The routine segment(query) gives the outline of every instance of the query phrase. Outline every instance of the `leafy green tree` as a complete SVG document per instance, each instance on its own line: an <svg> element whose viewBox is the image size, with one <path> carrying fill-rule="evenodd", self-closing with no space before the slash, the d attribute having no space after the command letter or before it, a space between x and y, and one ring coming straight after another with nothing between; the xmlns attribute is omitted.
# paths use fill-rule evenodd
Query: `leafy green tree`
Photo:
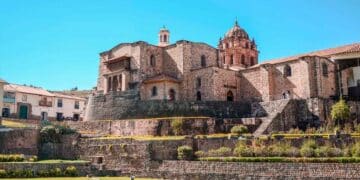
<svg viewBox="0 0 360 180"><path fill-rule="evenodd" d="M349 107L343 99L339 99L341 100L339 101L332 106L331 111L331 117L333 121L337 124L341 123L340 122L344 123L344 121L348 120L350 116L350 109Z"/></svg>

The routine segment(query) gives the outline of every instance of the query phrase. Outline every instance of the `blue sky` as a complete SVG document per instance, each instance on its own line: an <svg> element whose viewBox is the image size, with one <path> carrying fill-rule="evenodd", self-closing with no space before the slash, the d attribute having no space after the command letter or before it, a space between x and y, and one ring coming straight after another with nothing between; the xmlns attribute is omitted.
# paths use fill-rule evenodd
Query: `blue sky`
<svg viewBox="0 0 360 180"><path fill-rule="evenodd" d="M130 42L141 40L156 44L158 31L164 24L170 29L172 42L182 39L204 42L216 47L219 37L232 27L236 16L239 23L257 43L260 51L260 61L351 43L360 42L360 0L250 0L246 1L236 0L210 0L206 1L190 0L139 0L135 1L113 0L0 0L0 77L12 83L23 84L30 84L52 90L69 89L76 86L80 89L89 89L95 86L98 72L99 53L111 48L121 42Z"/></svg>

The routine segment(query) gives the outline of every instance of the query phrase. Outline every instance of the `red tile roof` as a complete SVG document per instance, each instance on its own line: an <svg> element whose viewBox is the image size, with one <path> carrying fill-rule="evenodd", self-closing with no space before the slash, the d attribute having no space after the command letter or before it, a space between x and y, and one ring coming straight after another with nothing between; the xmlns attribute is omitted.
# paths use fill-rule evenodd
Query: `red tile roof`
<svg viewBox="0 0 360 180"><path fill-rule="evenodd" d="M360 52L360 43L353 43L355 44L351 44L328 49L320 50L302 54L276 59L264 61L262 64L268 63L273 64L285 62L291 60L297 59L304 56L315 56L330 57L333 55L346 53L355 52Z"/></svg>

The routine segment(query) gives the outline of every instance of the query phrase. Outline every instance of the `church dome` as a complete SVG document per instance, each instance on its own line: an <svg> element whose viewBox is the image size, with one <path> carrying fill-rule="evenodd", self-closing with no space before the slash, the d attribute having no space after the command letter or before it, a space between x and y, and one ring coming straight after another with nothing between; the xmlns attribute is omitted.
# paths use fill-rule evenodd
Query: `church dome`
<svg viewBox="0 0 360 180"><path fill-rule="evenodd" d="M238 21L236 21L234 26L225 34L225 38L232 37L237 37L249 39L249 37L246 31L239 26L237 22Z"/></svg>

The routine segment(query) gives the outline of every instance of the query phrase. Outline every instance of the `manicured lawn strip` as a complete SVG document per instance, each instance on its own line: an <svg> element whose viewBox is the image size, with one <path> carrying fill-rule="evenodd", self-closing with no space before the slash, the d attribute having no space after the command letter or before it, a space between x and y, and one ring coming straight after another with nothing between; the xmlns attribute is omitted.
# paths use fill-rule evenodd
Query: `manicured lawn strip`
<svg viewBox="0 0 360 180"><path fill-rule="evenodd" d="M42 178L6 178L1 180L23 180L27 179L36 180L92 180L92 178L82 177L46 177ZM95 177L94 180L96 179L103 180L128 180L131 178L129 177ZM137 177L134 179L139 180L154 180L156 179L148 178L139 178Z"/></svg>
<svg viewBox="0 0 360 180"><path fill-rule="evenodd" d="M23 163L40 164L61 164L59 163L65 164L82 163L88 163L91 161L79 160L60 160L57 159L53 160L42 160L34 162L25 162L27 161L23 162L0 162L1 163Z"/></svg>
<svg viewBox="0 0 360 180"><path fill-rule="evenodd" d="M185 139L185 136L106 136L102 137L91 138L89 139L96 140L107 140L124 139L131 139L141 141L154 141L171 140L181 140Z"/></svg>
<svg viewBox="0 0 360 180"><path fill-rule="evenodd" d="M300 158L280 157L203 157L205 158L200 158L197 160L204 161L210 161L231 162L279 162L298 163L360 163L360 158L356 157L345 157L317 158Z"/></svg>
<svg viewBox="0 0 360 180"><path fill-rule="evenodd" d="M129 120L127 121L132 120L166 120L181 119L206 119L211 117L201 116L191 116L187 117L183 116L179 117L181 116L175 116L173 117L167 117L151 118L146 118L130 119L126 119L110 120L96 120L99 121L114 121Z"/></svg>
<svg viewBox="0 0 360 180"><path fill-rule="evenodd" d="M26 123L24 123L8 120L3 120L2 123L3 126L10 128L25 128L30 126Z"/></svg>

